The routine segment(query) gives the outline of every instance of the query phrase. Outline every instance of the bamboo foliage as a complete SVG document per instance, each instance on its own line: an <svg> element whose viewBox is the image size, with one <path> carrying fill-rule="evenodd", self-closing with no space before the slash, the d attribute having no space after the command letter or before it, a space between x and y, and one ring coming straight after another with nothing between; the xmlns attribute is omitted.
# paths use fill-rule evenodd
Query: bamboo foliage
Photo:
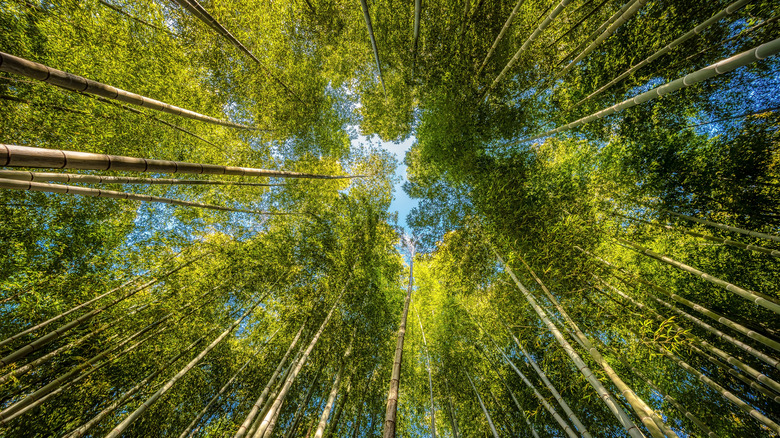
<svg viewBox="0 0 780 438"><path fill-rule="evenodd" d="M139 106L174 115L213 124L234 128L252 130L257 128L219 119L178 107L89 79L6 53L0 51L0 71L20 75L76 92L80 92Z"/></svg>

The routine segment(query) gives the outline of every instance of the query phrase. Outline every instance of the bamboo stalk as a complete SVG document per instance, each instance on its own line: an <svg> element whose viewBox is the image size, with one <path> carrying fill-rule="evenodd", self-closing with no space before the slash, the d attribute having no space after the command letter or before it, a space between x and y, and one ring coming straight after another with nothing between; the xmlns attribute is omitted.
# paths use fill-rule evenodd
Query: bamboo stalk
<svg viewBox="0 0 780 438"><path fill-rule="evenodd" d="M705 219L693 217L663 209L658 209L658 212L663 213L683 219L727 231L734 232L753 237L770 240L777 242L780 242L780 236L778 236L762 233L740 228L713 222Z"/></svg>
<svg viewBox="0 0 780 438"><path fill-rule="evenodd" d="M344 365L342 361L335 378L330 392L325 406L320 417L314 436L314 438L323 438L324 433L328 422L329 417L334 405L334 403L339 391Z"/></svg>
<svg viewBox="0 0 780 438"><path fill-rule="evenodd" d="M499 436L489 414L483 402L481 397L474 384L468 372L465 369L463 370L466 375L471 387L473 390L476 396L480 406L491 430L494 438L499 438Z"/></svg>
<svg viewBox="0 0 780 438"><path fill-rule="evenodd" d="M17 74L76 92L81 92L140 106L182 117L227 127L252 130L256 128L219 119L178 107L79 76L49 67L45 65L6 53L0 51L0 71Z"/></svg>
<svg viewBox="0 0 780 438"><path fill-rule="evenodd" d="M555 325L549 318L546 313L538 304L530 293L515 275L511 268L501 257L494 248L491 247L497 258L515 283L520 291L555 338L573 362L577 368L596 391L601 398L629 435L635 438L645 437L644 435L637 427L630 418L619 406L615 400L582 359L566 340Z"/></svg>
<svg viewBox="0 0 780 438"><path fill-rule="evenodd" d="M431 437L436 438L435 419L435 409L433 392L432 377L430 358L428 352L427 341L425 337L425 331L418 313L415 308L415 313L417 317L420 328L426 355L426 365L428 373L429 387L429 391L431 407Z"/></svg>
<svg viewBox="0 0 780 438"><path fill-rule="evenodd" d="M241 438L247 435L247 431L251 426L258 412L263 406L267 396L274 384L275 380L279 377L286 362L300 338L303 332L305 326L304 322L294 337L290 345L280 361L261 394L253 405L245 420L240 426L233 438Z"/></svg>
<svg viewBox="0 0 780 438"><path fill-rule="evenodd" d="M308 388L306 393L299 404L290 426L286 432L283 438L292 438L296 431L300 422L303 417L315 390L325 364L323 360ZM179 438L185 438L184 436Z"/></svg>
<svg viewBox="0 0 780 438"><path fill-rule="evenodd" d="M618 237L616 240L632 248L637 252L656 260L665 263L678 269L701 278L709 282L717 285L759 306L763 307L780 315L780 305L773 299L763 294L756 292L747 290L696 269L690 266L654 252L637 244L630 242Z"/></svg>
<svg viewBox="0 0 780 438"><path fill-rule="evenodd" d="M541 288L544 293L573 331L577 339L593 359L604 371L607 376L615 385L648 430L655 438L663 438L666 434L671 438L677 438L676 434L668 428L652 409L627 385L596 348L575 322L568 314L557 299L546 287L524 259L520 257L521 261Z"/></svg>
<svg viewBox="0 0 780 438"><path fill-rule="evenodd" d="M667 83L607 108L559 127L534 136L519 140L518 143L528 142L569 130L610 115L695 84L766 58L780 52L780 38L778 38L698 70L683 77Z"/></svg>
<svg viewBox="0 0 780 438"><path fill-rule="evenodd" d="M239 209L210 204L178 200L171 198L110 190L96 189L86 187L23 181L4 179L0 179L0 188L24 191L36 191L50 193L105 198L158 203L215 210L219 211L245 213L261 215L287 215L304 214L302 213L279 212Z"/></svg>
<svg viewBox="0 0 780 438"><path fill-rule="evenodd" d="M223 340L248 316L253 312L256 307L260 304L261 300L258 300L251 306L210 344L174 376L169 380L140 406L109 432L106 436L108 438L117 438L123 434L123 432L164 394L173 387L173 385L185 375L193 368L212 350Z"/></svg>
<svg viewBox="0 0 780 438"><path fill-rule="evenodd" d="M718 22L725 17L732 14L746 5L751 0L737 0L711 17L670 43L647 58L635 64L626 71L593 92L575 104L573 108L577 107L608 89L643 67L649 64L682 44L686 41L698 35L703 31L712 25Z"/></svg>
<svg viewBox="0 0 780 438"><path fill-rule="evenodd" d="M371 18L366 0L360 0L361 6L363 12L364 18L371 43L376 64L378 69L378 73L381 84L384 91L386 93L385 83L383 79L382 70L379 58L378 50L371 22Z"/></svg>
<svg viewBox="0 0 780 438"><path fill-rule="evenodd" d="M516 4L489 50L485 58L477 71L476 76L479 77L481 73L484 69L494 52L498 45L501 41L505 35L512 23L520 8L524 2L524 0L518 0Z"/></svg>
<svg viewBox="0 0 780 438"><path fill-rule="evenodd" d="M526 40L490 85L485 91L480 99L480 101L484 100L500 81L504 79L510 69L516 64L519 59L521 54L526 50L551 23L563 10L572 0L562 0L550 14L534 31Z"/></svg>
<svg viewBox="0 0 780 438"><path fill-rule="evenodd" d="M287 184L274 184L200 179L143 178L118 176L108 176L92 174L84 174L39 172L4 170L0 169L0 179L9 179L22 181L43 182L68 182L102 184L139 184L162 185L229 185L259 187L267 187L284 186Z"/></svg>
<svg viewBox="0 0 780 438"><path fill-rule="evenodd" d="M32 147L0 144L0 166L15 167L48 168L113 171L147 172L173 174L192 174L215 175L317 179L345 179L366 177L362 175L348 176L327 175L218 165L141 158Z"/></svg>

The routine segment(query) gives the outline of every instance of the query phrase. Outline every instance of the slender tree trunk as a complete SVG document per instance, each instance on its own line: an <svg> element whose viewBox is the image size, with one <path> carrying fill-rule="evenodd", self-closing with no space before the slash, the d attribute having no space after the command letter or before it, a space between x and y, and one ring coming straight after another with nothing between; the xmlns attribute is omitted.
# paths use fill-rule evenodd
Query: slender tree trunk
<svg viewBox="0 0 780 438"><path fill-rule="evenodd" d="M173 37L177 36L166 29L153 24L131 15L127 13L122 9L103 0L98 0L98 2L106 7L139 23L159 31L164 32Z"/></svg>
<svg viewBox="0 0 780 438"><path fill-rule="evenodd" d="M720 286L726 290L752 302L757 305L770 310L780 315L780 305L773 299L763 294L756 292L747 290L705 273L690 266L654 252L637 244L625 240L621 238L616 238L617 241L632 248L639 253L656 260L665 263L678 269L701 278L709 282Z"/></svg>
<svg viewBox="0 0 780 438"><path fill-rule="evenodd" d="M485 417L490 428L494 438L499 438L499 436L489 414L483 402L481 397L474 384L468 372L465 369L463 370L466 375L471 387L475 394Z"/></svg>
<svg viewBox="0 0 780 438"><path fill-rule="evenodd" d="M538 37L564 9L572 0L562 0L550 14L534 31L525 41L484 93L480 100L484 100L488 93L494 89L499 82L501 82L510 70L517 62L522 54Z"/></svg>
<svg viewBox="0 0 780 438"><path fill-rule="evenodd" d="M348 402L351 391L351 381L348 380L346 391L344 395L338 403L335 413L332 419L327 426L325 432L323 436L327 438L336 435L337 437L339 422Z"/></svg>
<svg viewBox="0 0 780 438"><path fill-rule="evenodd" d="M262 215L286 215L295 213L275 212L229 208L216 205L185 201L178 200L170 198L108 190L94 189L85 187L33 182L4 179L0 179L0 188L24 191L35 191L59 194L68 194L82 196L106 198L161 203L180 206L201 208L221 211L247 213Z"/></svg>
<svg viewBox="0 0 780 438"><path fill-rule="evenodd" d="M428 373L429 387L429 391L431 407L431 437L436 438L435 419L435 409L433 392L431 367L429 353L428 355L427 341L425 337L425 333L419 314L415 311L420 327L424 345L426 357L426 364Z"/></svg>
<svg viewBox="0 0 780 438"><path fill-rule="evenodd" d="M599 261L609 267L617 270L637 282L644 284L652 289L670 297L675 301L701 313L752 339L761 343L766 346L780 352L780 343L773 340L742 325L734 322L708 309L656 285L644 279L638 275L615 265L602 258L595 255L579 247L575 246L574 248Z"/></svg>
<svg viewBox="0 0 780 438"><path fill-rule="evenodd" d="M455 414L455 410L452 404L452 398L449 390L449 386L447 381L445 377L444 381L447 394L447 403L448 409L451 428L452 430L453 438L459 438L459 431L457 423L457 419Z"/></svg>
<svg viewBox="0 0 780 438"><path fill-rule="evenodd" d="M584 16L568 30L565 32L546 47L546 49L550 49L554 46L561 40L575 30L594 14L602 8L609 0L604 0L590 11L589 13ZM587 4L591 3L592 0L577 9L578 10L582 8ZM557 65L559 65L564 61L560 61ZM581 48L581 45L577 46ZM591 38L589 36L588 40Z"/></svg>
<svg viewBox="0 0 780 438"><path fill-rule="evenodd" d="M153 279L102 307L89 312L40 337L0 359L0 364L6 366L23 358L51 342L61 337L70 330L87 322L97 315L119 303L131 297L176 272L193 263L204 256L201 256L183 264L167 273L162 277Z"/></svg>
<svg viewBox="0 0 780 438"><path fill-rule="evenodd" d="M108 176L92 174L57 173L4 170L0 170L0 178L5 179L40 182L69 182L84 183L107 184L138 184L161 185L229 185L259 187L283 186L287 184L252 183L231 181L200 179L191 180L183 179L146 178Z"/></svg>
<svg viewBox="0 0 780 438"><path fill-rule="evenodd" d="M290 426L285 434L284 438L293 438L293 434L295 433L302 418L305 413L318 382L320 376L326 362L323 361L311 382L307 391L298 407L292 422Z"/></svg>
<svg viewBox="0 0 780 438"><path fill-rule="evenodd" d="M383 434L383 438L395 438L396 432L396 422L398 401L401 375L401 365L403 354L403 349L407 318L412 294L414 278L413 275L413 265L415 252L412 246L410 253L410 268L409 281L398 333L390 385L387 402Z"/></svg>
<svg viewBox="0 0 780 438"><path fill-rule="evenodd" d="M508 265L500 256L494 248L493 250L496 256L499 261L504 267L521 292L543 322L559 343L578 369L595 390L629 435L635 438L640 438L645 436L637 427L630 418L619 406L613 398L577 353L565 339L558 329L539 305L527 289L522 284Z"/></svg>
<svg viewBox="0 0 780 438"><path fill-rule="evenodd" d="M272 417L276 415L280 410L283 404L292 384L310 355L320 338L342 298L344 292L343 290L336 300L317 331L300 359L296 365L291 371L286 382L281 389L272 406L270 411L265 417L258 428L253 438L271 438L273 431Z"/></svg>
<svg viewBox="0 0 780 438"><path fill-rule="evenodd" d="M520 8L524 2L524 0L518 0L514 8L510 14L498 35L494 41L481 65L480 66L476 74L478 78L482 72L496 49L508 30L512 23Z"/></svg>
<svg viewBox="0 0 780 438"><path fill-rule="evenodd" d="M559 127L537 135L519 140L519 143L528 142L563 132L643 103L670 93L742 67L776 54L780 51L780 38L771 41L693 72L683 77L659 86L612 106Z"/></svg>
<svg viewBox="0 0 780 438"><path fill-rule="evenodd" d="M539 285L544 293L573 331L586 350L596 363L600 365L608 377L615 385L645 426L655 438L664 438L664 434L674 438L678 438L674 432L665 432L661 428L657 426L658 421L663 422L645 402L635 394L633 390L627 385L607 362L564 309L558 300L554 297L527 263L521 258L522 262Z"/></svg>
<svg viewBox="0 0 780 438"><path fill-rule="evenodd" d="M304 322L294 337L290 345L280 361L265 387L256 401L245 419L234 436L234 438L241 438L247 435L247 431L250 427L266 399L266 398L274 385L275 380L279 377L286 362L299 340L303 332L305 326Z"/></svg>
<svg viewBox="0 0 780 438"><path fill-rule="evenodd" d="M530 421L525 411L517 399L514 393L510 388L507 383L499 373L499 378L504 386L508 392L518 410L522 415L534 438L540 438L534 427Z"/></svg>
<svg viewBox="0 0 780 438"><path fill-rule="evenodd" d="M263 344L254 355L247 360L243 366L236 371L231 377L218 391L210 400L207 404L196 416L179 436L179 438L185 438L189 436L203 417L220 398L255 357L264 350L267 345L275 338L279 330L277 329Z"/></svg>
<svg viewBox="0 0 780 438"><path fill-rule="evenodd" d="M673 41L647 58L632 66L626 71L615 78L575 104L575 108L603 92L632 74L638 70L654 61L690 39L698 35L703 31L712 25L718 22L725 17L732 14L746 5L750 0L737 0L708 19Z"/></svg>
<svg viewBox="0 0 780 438"><path fill-rule="evenodd" d="M125 103L137 105L177 116L228 127L251 130L256 128L246 125L238 124L208 116L149 98L85 78L2 52L0 52L0 71L16 74L63 88L72 91L95 95L105 98L118 100Z"/></svg>
<svg viewBox="0 0 780 438"><path fill-rule="evenodd" d="M663 209L657 208L658 212L686 220L726 231L734 232L752 237L769 240L777 242L780 242L780 236L771 235L722 224L710 221L705 219L689 216Z"/></svg>
<svg viewBox="0 0 780 438"><path fill-rule="evenodd" d="M52 149L4 144L0 144L0 166L13 167L48 168L88 170L141 172L147 172L169 174L192 174L240 176L317 179L340 179L365 177L361 175L348 176L327 175L263 169L174 161L161 160Z"/></svg>
<svg viewBox="0 0 780 438"><path fill-rule="evenodd" d="M337 396L341 382L342 374L344 366L343 361L337 373L324 409L322 413L316 430L313 438L323 438L330 414L333 408L335 400Z"/></svg>
<svg viewBox="0 0 780 438"><path fill-rule="evenodd" d="M536 372L545 385L550 391L569 419L578 430L581 436L585 438L592 438L592 436L569 406L532 357L523 347L515 335L507 328L512 338L517 346Z"/></svg>
<svg viewBox="0 0 780 438"><path fill-rule="evenodd" d="M374 35L368 5L366 0L360 0L363 13L373 51L374 56L378 71L378 75L383 89L386 94L385 82L384 83L381 65L379 59L378 49Z"/></svg>
<svg viewBox="0 0 780 438"><path fill-rule="evenodd" d="M194 367L212 350L222 341L248 316L253 312L256 307L261 303L259 299L242 315L235 321L202 351L174 376L170 379L141 405L129 415L108 434L106 438L117 438L122 435L124 431L163 395L172 388L174 384L190 371Z"/></svg>

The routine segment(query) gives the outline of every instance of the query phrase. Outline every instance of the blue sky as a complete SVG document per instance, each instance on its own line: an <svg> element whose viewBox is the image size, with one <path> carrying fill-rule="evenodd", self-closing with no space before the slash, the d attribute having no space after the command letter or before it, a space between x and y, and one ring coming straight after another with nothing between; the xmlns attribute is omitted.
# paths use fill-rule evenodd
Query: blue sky
<svg viewBox="0 0 780 438"><path fill-rule="evenodd" d="M396 184L394 190L394 199L390 208L390 212L398 212L398 224L409 230L406 221L406 217L412 209L417 205L417 201L410 199L402 189L402 185L406 180L406 172L407 166L403 164L403 161L406 151L410 149L415 140L413 136L400 143L386 142L379 140L377 136L371 136L370 142L378 142L385 149L395 155L399 164L396 168L396 175L401 177L401 181ZM368 137L359 134L356 139L352 140L353 144L365 143L369 141Z"/></svg>

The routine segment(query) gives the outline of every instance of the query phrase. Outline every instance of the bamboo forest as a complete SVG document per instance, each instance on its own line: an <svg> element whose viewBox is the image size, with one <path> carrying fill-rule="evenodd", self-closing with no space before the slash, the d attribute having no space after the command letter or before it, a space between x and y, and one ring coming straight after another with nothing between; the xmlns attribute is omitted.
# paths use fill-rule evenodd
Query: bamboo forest
<svg viewBox="0 0 780 438"><path fill-rule="evenodd" d="M770 0L1 0L0 5L0 437L452 438L551 437L713 438L780 437L780 1Z"/></svg>

